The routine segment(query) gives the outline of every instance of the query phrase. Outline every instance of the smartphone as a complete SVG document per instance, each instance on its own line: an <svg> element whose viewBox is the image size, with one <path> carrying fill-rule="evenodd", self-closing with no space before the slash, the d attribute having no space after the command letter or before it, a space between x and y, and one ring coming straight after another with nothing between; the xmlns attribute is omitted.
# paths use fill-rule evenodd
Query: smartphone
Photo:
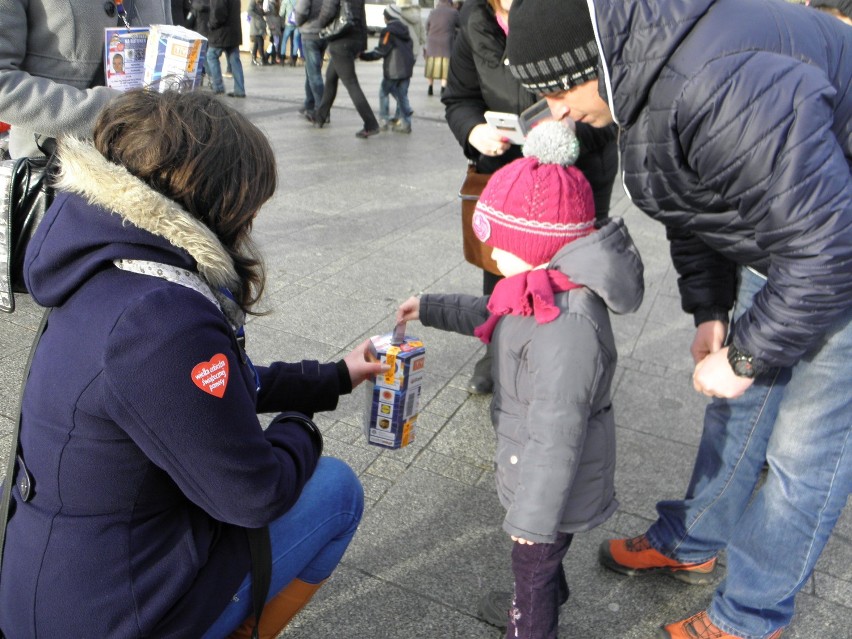
<svg viewBox="0 0 852 639"><path fill-rule="evenodd" d="M510 142L519 145L523 144L526 136L520 125L519 116L515 114L502 112L487 111L483 114L487 123L494 128Z"/></svg>
<svg viewBox="0 0 852 639"><path fill-rule="evenodd" d="M546 100L542 99L523 111L522 111L519 117L519 126L526 136L535 126L541 122L553 118Z"/></svg>

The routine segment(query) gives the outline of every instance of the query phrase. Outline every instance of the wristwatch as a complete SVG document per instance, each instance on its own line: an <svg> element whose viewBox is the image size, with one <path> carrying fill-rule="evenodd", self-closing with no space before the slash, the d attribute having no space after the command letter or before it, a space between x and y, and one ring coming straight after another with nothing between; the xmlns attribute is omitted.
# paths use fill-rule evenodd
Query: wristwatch
<svg viewBox="0 0 852 639"><path fill-rule="evenodd" d="M738 349L732 344L728 348L727 359L735 375L747 378L753 378L762 370L754 359L753 356Z"/></svg>

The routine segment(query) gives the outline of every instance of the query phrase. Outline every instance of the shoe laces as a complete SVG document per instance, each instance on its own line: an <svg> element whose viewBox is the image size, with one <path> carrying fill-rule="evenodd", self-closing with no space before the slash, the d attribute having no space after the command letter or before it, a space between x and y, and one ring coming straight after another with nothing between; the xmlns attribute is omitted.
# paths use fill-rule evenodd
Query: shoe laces
<svg viewBox="0 0 852 639"><path fill-rule="evenodd" d="M651 550L652 548L645 535L641 535L636 537L628 539L625 542L626 549L630 552L641 552L647 550Z"/></svg>
<svg viewBox="0 0 852 639"><path fill-rule="evenodd" d="M683 627L689 637L697 639L733 639L733 636L722 631L710 621L706 611L703 611L683 621Z"/></svg>

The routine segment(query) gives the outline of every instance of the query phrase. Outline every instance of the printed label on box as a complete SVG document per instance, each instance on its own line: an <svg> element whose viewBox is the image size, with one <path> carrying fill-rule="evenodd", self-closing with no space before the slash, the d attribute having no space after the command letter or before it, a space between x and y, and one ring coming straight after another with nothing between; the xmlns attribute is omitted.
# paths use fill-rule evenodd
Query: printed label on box
<svg viewBox="0 0 852 639"><path fill-rule="evenodd" d="M371 338L377 357L392 366L386 374L377 376L374 382L367 381L366 403L364 430L369 444L395 449L406 446L415 439L415 428L425 368L425 346L418 339L406 336L401 344L392 345L392 333Z"/></svg>

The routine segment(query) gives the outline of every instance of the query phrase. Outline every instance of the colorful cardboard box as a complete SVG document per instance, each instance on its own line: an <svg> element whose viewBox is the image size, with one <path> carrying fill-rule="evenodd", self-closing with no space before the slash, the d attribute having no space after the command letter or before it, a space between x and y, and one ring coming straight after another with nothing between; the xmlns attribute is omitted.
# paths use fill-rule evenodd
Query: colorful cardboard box
<svg viewBox="0 0 852 639"><path fill-rule="evenodd" d="M415 439L415 429L425 368L425 346L418 338L405 335L401 340L394 338L394 332L371 338L377 359L392 366L386 374L377 376L374 382L367 381L367 403L364 422L364 431L369 444L394 449L406 446Z"/></svg>
<svg viewBox="0 0 852 639"><path fill-rule="evenodd" d="M151 25L145 56L145 66L144 83L145 87L155 91L164 91L168 89L191 90L201 85L203 62L206 54L207 40L204 36L183 27L167 25Z"/></svg>

